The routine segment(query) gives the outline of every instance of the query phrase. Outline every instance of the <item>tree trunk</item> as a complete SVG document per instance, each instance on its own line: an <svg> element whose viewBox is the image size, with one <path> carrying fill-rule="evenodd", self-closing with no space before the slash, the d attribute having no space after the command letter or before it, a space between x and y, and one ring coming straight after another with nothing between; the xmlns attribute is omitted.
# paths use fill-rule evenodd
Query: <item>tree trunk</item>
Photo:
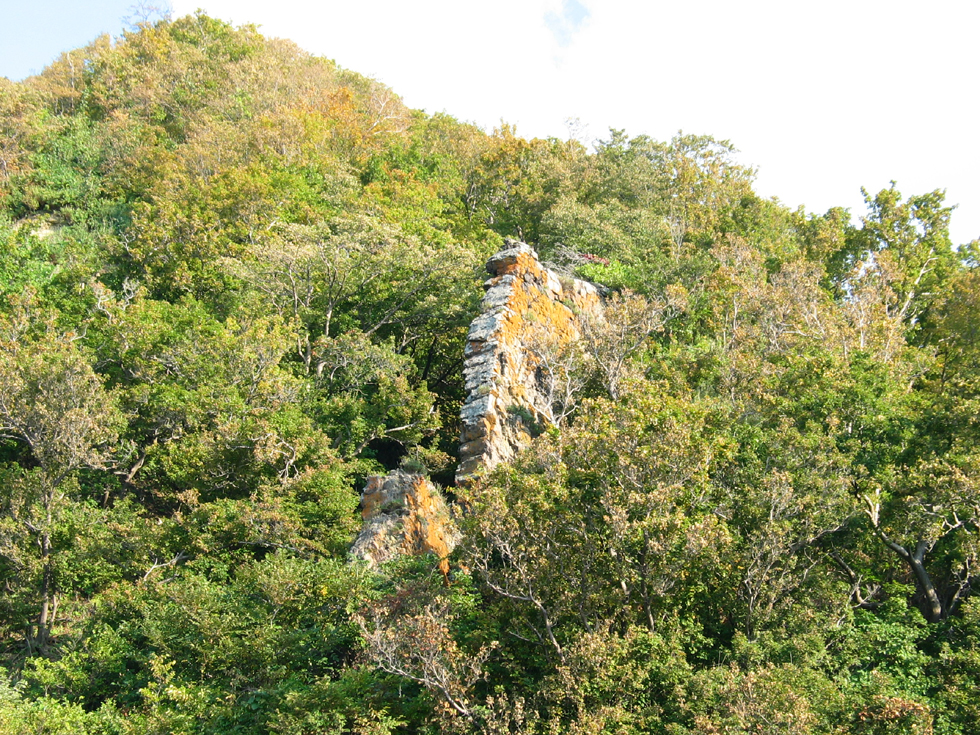
<svg viewBox="0 0 980 735"><path fill-rule="evenodd" d="M41 543L42 582L40 591L41 597L41 606L37 621L35 643L37 650L43 653L47 648L50 637L50 622L51 602L54 584L54 572L50 556L51 542L50 532L46 531L42 534Z"/></svg>
<svg viewBox="0 0 980 735"><path fill-rule="evenodd" d="M917 585L924 598L924 608L923 612L930 623L938 622L945 617L943 607L930 576L924 566L924 557L929 548L929 543L920 540L914 553L908 554L906 558L916 579Z"/></svg>
<svg viewBox="0 0 980 735"><path fill-rule="evenodd" d="M913 552L890 540L879 531L879 535L887 547L891 549L908 564L915 578L917 588L925 600L921 610L929 623L940 622L945 616L943 607L930 576L924 565L925 554L930 550L932 545L926 541L920 541Z"/></svg>

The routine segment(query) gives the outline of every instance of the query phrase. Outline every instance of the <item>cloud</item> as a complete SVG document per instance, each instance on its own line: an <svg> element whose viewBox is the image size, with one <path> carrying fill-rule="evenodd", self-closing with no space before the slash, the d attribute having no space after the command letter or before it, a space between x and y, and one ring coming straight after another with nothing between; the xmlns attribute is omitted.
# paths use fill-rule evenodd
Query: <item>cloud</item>
<svg viewBox="0 0 980 735"><path fill-rule="evenodd" d="M544 17L545 25L551 33L560 47L566 48L571 44L573 35L580 30L583 24L590 17L590 12L587 7L577 0L563 0L560 14L553 12L546 13Z"/></svg>

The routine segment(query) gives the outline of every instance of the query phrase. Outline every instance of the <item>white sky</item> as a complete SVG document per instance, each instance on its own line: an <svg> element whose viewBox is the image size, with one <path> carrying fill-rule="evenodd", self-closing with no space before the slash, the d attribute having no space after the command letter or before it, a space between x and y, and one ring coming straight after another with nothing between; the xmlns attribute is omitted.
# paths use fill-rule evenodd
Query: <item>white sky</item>
<svg viewBox="0 0 980 735"><path fill-rule="evenodd" d="M593 138L605 138L610 126L666 140L679 130L730 139L740 151L740 161L758 168L757 191L817 213L835 205L850 207L855 218L864 213L860 186L876 192L894 179L905 196L946 187L948 203L960 205L952 219L953 241L959 245L980 236L980 156L976 143L980 62L975 36L980 24L980 4L974 0L825 0L805 3L788 0L432 0L274 0L171 0L176 16L202 8L210 15L237 23L256 23L266 35L290 38L306 49L388 84L409 106L446 113L489 129L506 120L526 137L568 136L567 118L579 118ZM78 4L78 0L34 0L22 13ZM106 19L104 30L119 33L121 15ZM16 0L0 0L0 26L4 26L5 6ZM45 55L51 61L63 47Z"/></svg>

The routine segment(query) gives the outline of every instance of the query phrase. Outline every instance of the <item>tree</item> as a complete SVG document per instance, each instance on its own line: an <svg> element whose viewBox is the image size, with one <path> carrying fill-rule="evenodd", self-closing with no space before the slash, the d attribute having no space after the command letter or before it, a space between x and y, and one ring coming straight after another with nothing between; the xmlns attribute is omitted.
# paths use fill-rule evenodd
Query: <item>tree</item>
<svg viewBox="0 0 980 735"><path fill-rule="evenodd" d="M575 141L564 143L554 139L544 140L538 139L526 140L515 135L512 126L504 125L486 141L478 163L470 173L465 195L465 201L470 217L481 220L488 227L504 237L515 236L528 242L538 242L542 216L572 184L572 178L584 164L585 148Z"/></svg>
<svg viewBox="0 0 980 735"><path fill-rule="evenodd" d="M30 171L30 161L28 143L32 133L32 115L38 104L28 90L3 78L0 82L0 204L7 205L13 183L19 177Z"/></svg>
<svg viewBox="0 0 980 735"><path fill-rule="evenodd" d="M628 383L618 402L596 400L565 436L563 455L569 469L569 485L580 487L599 506L593 511L602 517L595 537L584 542L603 545L607 558L594 561L594 573L611 588L602 593L602 583L596 582L592 594L621 597L620 608L600 606L609 619L623 615L630 624L643 625L654 631L685 609L698 585L706 581L700 570L724 566L721 561L731 544L730 531L723 519L710 511L716 499L712 473L732 449L728 439L715 428L717 405L686 394L671 395L662 383Z"/></svg>
<svg viewBox="0 0 980 735"><path fill-rule="evenodd" d="M465 562L494 595L511 602L522 614L511 617L513 635L538 642L563 662L566 647L582 631L594 632L607 624L643 625L653 630L688 607L716 561L720 562L731 541L725 522L710 511L715 500L709 473L730 448L712 427L710 404L667 395L662 385L634 383L618 402L602 399L586 402L574 424L561 433L546 432L509 468L499 467L488 480L466 491L464 498L472 512L466 519Z"/></svg>
<svg viewBox="0 0 980 735"><path fill-rule="evenodd" d="M332 339L321 339L316 342L314 355L317 362L316 391L312 401L316 416L343 456L354 457L362 453L369 443L377 439L390 438L404 445L414 445L440 427L440 419L433 404L433 395L423 386L413 385L414 367L407 356L395 353L389 344L373 345L368 337L355 331Z"/></svg>
<svg viewBox="0 0 980 735"><path fill-rule="evenodd" d="M143 298L141 293L113 295L102 291L98 307L106 320L97 325L101 332L100 356L131 419L124 439L128 464L123 476L126 487L168 505L176 501L189 505L222 497L248 497L267 483L289 483L319 464L328 469L336 461L326 436L303 411L304 383L280 365L289 348L291 333L277 317L261 317L240 313L240 319L215 320L200 303L187 299L175 304Z"/></svg>
<svg viewBox="0 0 980 735"><path fill-rule="evenodd" d="M869 215L862 220L862 227L857 236L863 250L861 258L863 269L874 273L887 284L893 294L887 305L888 312L900 321L915 326L956 265L948 232L949 220L953 207L944 207L945 191L938 190L922 195L911 196L904 202L893 181L890 188L881 190L874 198L862 188Z"/></svg>
<svg viewBox="0 0 980 735"><path fill-rule="evenodd" d="M971 591L977 577L980 557L980 462L975 455L955 464L948 459L921 463L896 478L887 496L883 497L880 488L862 494L866 513L873 531L887 549L895 553L908 568L914 579L924 617L933 624L947 618ZM930 571L927 557L937 550L945 563Z"/></svg>
<svg viewBox="0 0 980 735"><path fill-rule="evenodd" d="M458 644L451 628L456 616L446 593L434 593L430 590L406 588L393 595L372 604L355 618L361 630L369 661L383 671L417 682L438 696L452 716L461 717L468 721L478 720L479 714L473 691L474 686L485 677L484 665L496 646L492 644L482 646L474 655Z"/></svg>
<svg viewBox="0 0 980 735"><path fill-rule="evenodd" d="M368 335L395 336L397 350L401 352L429 334L433 322L438 321L442 330L460 320L467 306L466 281L457 277L473 270L472 255L460 248L432 246L406 235L397 227L369 214L355 213L326 220L316 225L292 225L276 227L260 236L247 259L225 262L259 292L283 318L293 320L297 333L296 351L307 373L318 372L313 356L313 343L319 337L330 339L354 328ZM448 296L458 296L461 302L453 303Z"/></svg>
<svg viewBox="0 0 980 735"><path fill-rule="evenodd" d="M682 287L668 287L662 297L647 298L628 292L613 295L602 310L582 315L580 319L584 348L591 357L601 385L614 401L620 399L623 385L630 373L630 360L639 354L654 333L663 331L665 325L685 308L686 294Z"/></svg>
<svg viewBox="0 0 980 735"><path fill-rule="evenodd" d="M31 336L27 313L14 314L0 320L0 438L24 443L35 467L14 471L6 500L6 526L26 532L36 549L38 610L35 622L27 631L28 645L32 650L46 652L51 636L51 628L61 589L57 575L55 535L71 496L73 475L84 468L105 469L112 465L112 448L122 421L113 397L105 391L101 377L97 376L71 334L60 334L50 325L39 325L42 333Z"/></svg>
<svg viewBox="0 0 980 735"><path fill-rule="evenodd" d="M172 13L172 9L169 2L154 3L149 0L138 0L127 9L132 13L123 19L129 26L131 30L135 31L140 27L148 24L155 20L170 20Z"/></svg>

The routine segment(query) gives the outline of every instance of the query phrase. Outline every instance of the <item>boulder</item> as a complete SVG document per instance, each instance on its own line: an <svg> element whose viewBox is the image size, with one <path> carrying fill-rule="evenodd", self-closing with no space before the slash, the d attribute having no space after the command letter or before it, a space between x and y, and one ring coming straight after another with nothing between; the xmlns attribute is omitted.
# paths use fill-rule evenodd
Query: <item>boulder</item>
<svg viewBox="0 0 980 735"><path fill-rule="evenodd" d="M439 490L429 479L421 475L396 470L385 476L369 476L361 496L363 526L351 550L351 556L362 561L374 568L402 554L419 555L430 553L438 557L440 570L447 576L449 571L447 557L458 541L458 534L448 506Z"/></svg>

